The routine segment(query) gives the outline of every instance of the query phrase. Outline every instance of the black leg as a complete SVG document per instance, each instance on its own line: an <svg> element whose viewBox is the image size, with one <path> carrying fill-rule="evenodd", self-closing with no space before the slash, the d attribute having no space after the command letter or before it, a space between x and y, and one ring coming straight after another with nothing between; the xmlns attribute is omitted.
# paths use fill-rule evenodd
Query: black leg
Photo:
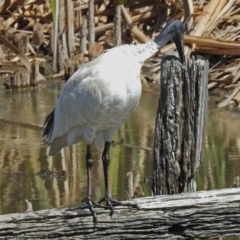
<svg viewBox="0 0 240 240"><path fill-rule="evenodd" d="M110 162L109 153L110 146L110 142L106 142L104 148L102 155L102 160L104 173L105 189L105 197L109 198L111 197L111 193L110 189L109 182L108 170Z"/></svg>
<svg viewBox="0 0 240 240"><path fill-rule="evenodd" d="M104 149L102 155L102 159L104 175L105 187L105 196L98 202L101 203L104 201L106 202L106 205L110 207L111 211L110 215L113 215L114 210L111 202L112 201L111 197L111 193L109 183L109 179L108 170L110 162L109 153L110 146L110 142L106 142L104 146Z"/></svg>
<svg viewBox="0 0 240 240"><path fill-rule="evenodd" d="M137 207L137 205L133 204L124 204L118 201L111 198L111 194L109 182L108 167L109 169L110 160L109 156L110 142L106 142L104 148L102 155L102 159L104 175L105 185L105 196L97 203L103 203L101 202L105 201L107 206L111 209L111 211L110 215L112 216L114 212L114 210L113 206L124 206Z"/></svg>
<svg viewBox="0 0 240 240"><path fill-rule="evenodd" d="M89 208L91 212L93 215L94 222L96 222L96 215L95 211L93 207L92 198L92 180L91 171L93 164L93 160L91 154L91 146L89 145L87 145L86 163L87 171L87 187L88 185L87 192L87 197L86 202L89 206Z"/></svg>
<svg viewBox="0 0 240 240"><path fill-rule="evenodd" d="M86 161L87 173L87 196L83 201L79 208L89 208L93 216L93 220L95 224L97 221L96 213L93 205L95 205L95 204L92 200L92 180L91 171L93 164L93 160L91 154L91 146L89 145L87 145Z"/></svg>
<svg viewBox="0 0 240 240"><path fill-rule="evenodd" d="M92 176L91 171L93 164L93 160L91 154L91 146L87 144L86 164L87 170L87 197L83 200L81 205L77 208L69 209L70 210L82 209L87 208L91 211L93 217L93 221L95 225L97 223L97 219L96 214L94 207L98 207L105 208L99 204L92 201Z"/></svg>
<svg viewBox="0 0 240 240"><path fill-rule="evenodd" d="M91 146L89 145L87 145L86 163L87 171L87 183L88 187L87 192L87 199L91 199L92 197L91 186L92 182L91 175L91 171L93 164L93 160L91 154Z"/></svg>

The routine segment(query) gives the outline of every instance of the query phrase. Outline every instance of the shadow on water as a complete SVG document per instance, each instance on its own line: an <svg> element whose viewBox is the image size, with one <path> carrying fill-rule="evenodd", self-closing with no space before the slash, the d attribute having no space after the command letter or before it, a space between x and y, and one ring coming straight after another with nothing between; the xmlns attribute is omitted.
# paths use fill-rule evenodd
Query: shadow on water
<svg viewBox="0 0 240 240"><path fill-rule="evenodd" d="M25 199L31 200L34 210L66 206L77 206L86 195L86 182L85 157L86 151L84 142L64 149L61 153L53 157L47 156L47 149L41 137L42 131L3 122L0 122L1 133L0 138L0 167L1 171L0 182L0 214L26 211ZM123 137L125 145L114 144L111 149L110 178L113 197L123 200L125 197L126 173L130 171L134 177L134 188L141 186L146 196L150 194L150 183L144 183L146 179L151 180L152 160L152 148L154 140L155 121L158 97L148 93L143 93L139 106L127 121L122 129L117 132L114 141L119 143ZM240 111L229 111L210 108L209 112L203 161L196 177L198 190L207 190L217 188L227 188L233 186L233 178L240 175L240 140L239 125ZM1 86L0 91L0 117L11 120L33 124L42 125L46 115L52 110L57 100L63 82L51 81L36 88L29 91L7 91ZM93 197L96 201L104 195L104 185L101 158L101 149L93 148L94 165L93 170Z"/></svg>

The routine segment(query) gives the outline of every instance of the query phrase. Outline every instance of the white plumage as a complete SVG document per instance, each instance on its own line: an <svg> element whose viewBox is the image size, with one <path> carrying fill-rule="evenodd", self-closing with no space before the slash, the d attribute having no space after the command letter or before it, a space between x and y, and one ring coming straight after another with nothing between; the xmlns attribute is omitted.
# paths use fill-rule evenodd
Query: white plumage
<svg viewBox="0 0 240 240"><path fill-rule="evenodd" d="M105 142L111 142L117 129L127 118L131 112L135 109L138 104L141 94L140 70L145 60L158 51L158 47L156 43L151 41L145 44L133 45L125 45L109 50L98 58L80 67L70 78L65 85L61 93L55 108L54 121L52 132L47 139L47 144L51 144L49 155L55 155L64 147L83 140L90 145L95 137L95 146L104 146Z"/></svg>
<svg viewBox="0 0 240 240"><path fill-rule="evenodd" d="M173 20L167 24L155 41L150 41L144 44L134 45L125 45L111 49L96 59L88 63L81 66L68 80L60 94L59 99L54 110L47 117L45 122L46 126L43 135L48 145L50 145L50 155L55 155L64 147L78 142L84 140L87 145L86 163L87 167L88 185L87 199L81 206L87 204L93 215L96 222L96 216L93 205L100 206L92 201L91 192L91 170L93 163L90 146L95 138L95 146L104 146L102 157L105 183L105 196L103 199L113 212L112 203L120 204L111 198L110 188L108 178L109 154L110 144L118 127L124 122L133 110L137 107L141 94L140 70L144 62L154 54L172 38L175 43L182 62L184 62L183 39L184 25L178 20Z"/></svg>

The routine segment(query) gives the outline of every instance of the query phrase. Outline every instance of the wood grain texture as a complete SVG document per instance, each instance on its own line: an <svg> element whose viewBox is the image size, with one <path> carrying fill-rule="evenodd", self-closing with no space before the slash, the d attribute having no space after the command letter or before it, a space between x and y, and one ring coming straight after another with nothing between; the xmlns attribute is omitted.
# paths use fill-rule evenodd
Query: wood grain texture
<svg viewBox="0 0 240 240"><path fill-rule="evenodd" d="M98 224L94 226L90 212L86 209L82 210L67 211L67 209L50 209L33 212L19 213L4 215L0 215L0 239L10 239L14 238L29 239L44 239L48 238L69 239L189 239L190 237L207 238L234 235L240 235L240 188L226 189L180 194L140 198L123 202L137 204L138 209L123 207L115 207L115 213L112 218L109 215L109 210L97 209Z"/></svg>
<svg viewBox="0 0 240 240"><path fill-rule="evenodd" d="M164 57L161 66L161 90L156 121L154 150L153 171L153 183L152 190L155 195L164 194L172 194L184 192L192 192L196 191L196 184L194 178L202 158L202 150L206 121L207 110L208 92L207 86L208 84L208 62L200 58L189 58L184 66L180 63L179 59L175 56L171 54Z"/></svg>

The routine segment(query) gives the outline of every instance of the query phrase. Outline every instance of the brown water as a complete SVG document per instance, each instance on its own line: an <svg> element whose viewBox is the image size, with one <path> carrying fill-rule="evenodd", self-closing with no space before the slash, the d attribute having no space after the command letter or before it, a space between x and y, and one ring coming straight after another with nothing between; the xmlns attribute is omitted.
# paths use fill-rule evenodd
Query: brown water
<svg viewBox="0 0 240 240"><path fill-rule="evenodd" d="M26 210L25 199L31 200L34 210L66 206L77 206L86 195L86 180L85 157L86 151L84 142L65 149L55 157L46 156L48 151L41 138L42 130L21 126L0 121L0 168L1 172L0 181L0 214L22 212ZM115 142L120 142L124 138L124 145L116 144L111 148L110 178L113 197L123 200L125 196L126 173L130 171L134 174L134 188L141 186L146 196L150 194L150 183L144 183L144 179L151 180L152 158L152 150L158 97L150 93L143 93L139 106L126 123L123 129L118 131L115 138ZM234 177L240 174L240 137L239 126L240 112L210 108L209 112L204 155L204 160L198 172L197 179L198 190L207 190L217 188L227 188L232 186ZM57 100L63 82L51 81L50 83L41 85L36 89L29 91L7 91L0 86L0 118L32 124L42 125L45 117L53 108ZM93 199L98 200L104 195L104 184L100 149L93 148L94 165L93 170ZM67 176L63 177L63 170L67 172ZM37 173L42 169L42 175Z"/></svg>

